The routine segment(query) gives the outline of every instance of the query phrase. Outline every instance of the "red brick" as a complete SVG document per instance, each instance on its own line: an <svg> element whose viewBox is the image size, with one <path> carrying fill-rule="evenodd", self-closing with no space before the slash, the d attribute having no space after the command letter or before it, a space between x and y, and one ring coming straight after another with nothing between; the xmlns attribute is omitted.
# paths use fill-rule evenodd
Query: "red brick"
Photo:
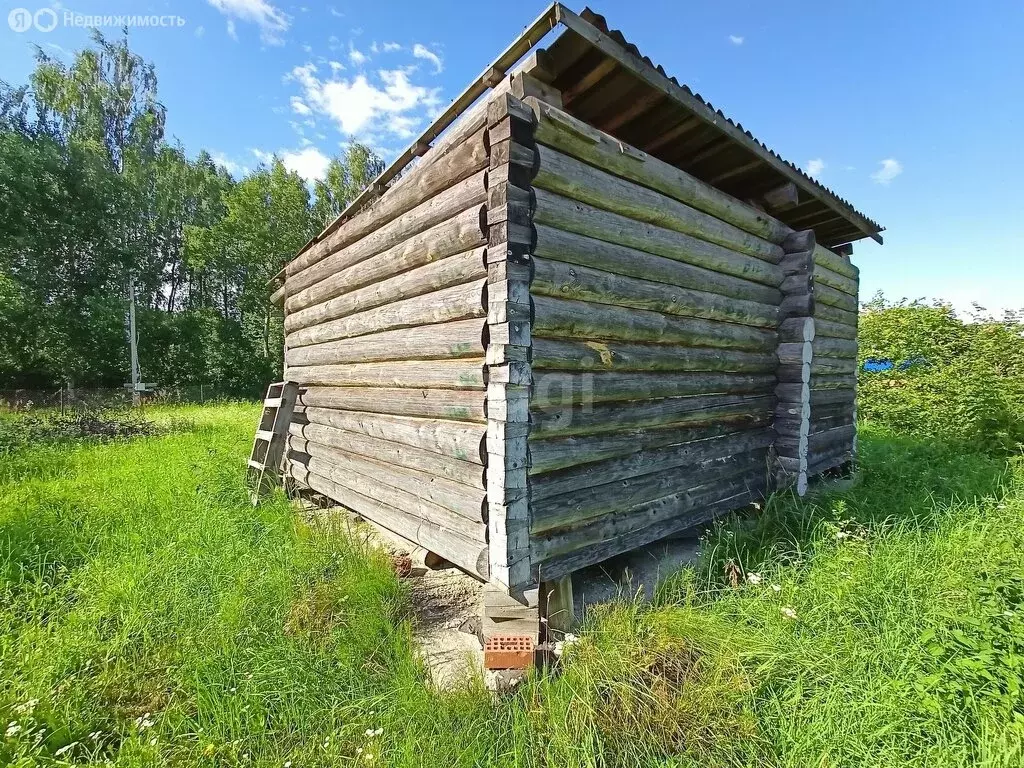
<svg viewBox="0 0 1024 768"><path fill-rule="evenodd" d="M533 664L535 646L532 638L527 635L496 635L487 639L484 648L484 665L486 669L526 669Z"/></svg>

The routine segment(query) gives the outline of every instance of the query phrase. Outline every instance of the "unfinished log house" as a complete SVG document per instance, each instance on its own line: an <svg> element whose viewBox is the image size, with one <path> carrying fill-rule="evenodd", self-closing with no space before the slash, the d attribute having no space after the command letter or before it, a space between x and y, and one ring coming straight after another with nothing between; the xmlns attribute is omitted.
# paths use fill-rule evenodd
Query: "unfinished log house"
<svg viewBox="0 0 1024 768"><path fill-rule="evenodd" d="M881 243L881 227L779 156L644 57L595 13L576 14L557 4L543 13L362 196L287 265L277 296L286 314L286 378L302 386L290 434L287 473L294 480L509 592L517 592L683 530L791 484L802 494L810 477L853 461L858 269L850 262L851 242L869 236Z"/></svg>

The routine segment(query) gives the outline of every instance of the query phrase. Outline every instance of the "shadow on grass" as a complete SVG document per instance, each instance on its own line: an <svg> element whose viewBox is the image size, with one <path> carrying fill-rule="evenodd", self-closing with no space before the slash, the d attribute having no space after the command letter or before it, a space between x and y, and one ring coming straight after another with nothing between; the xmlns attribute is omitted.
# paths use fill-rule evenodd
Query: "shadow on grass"
<svg viewBox="0 0 1024 768"><path fill-rule="evenodd" d="M1007 457L982 453L963 446L894 435L876 428L861 427L859 442L859 469L855 479L841 487L819 486L801 500L792 493L779 493L768 500L762 512L755 515L738 514L722 518L709 530L701 569L711 584L722 582L732 564L742 571L755 570L768 561L778 565L792 565L801 562L824 526L867 526L895 522L923 529L932 528L951 505L989 497L999 497L1004 493L1009 466Z"/></svg>

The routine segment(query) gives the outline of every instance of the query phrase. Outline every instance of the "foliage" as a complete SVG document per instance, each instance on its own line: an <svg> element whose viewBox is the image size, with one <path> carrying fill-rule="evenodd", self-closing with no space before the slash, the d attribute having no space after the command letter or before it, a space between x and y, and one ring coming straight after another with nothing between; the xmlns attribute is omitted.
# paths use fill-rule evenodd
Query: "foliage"
<svg viewBox="0 0 1024 768"><path fill-rule="evenodd" d="M966 323L948 305L917 302L888 302L880 295L867 305L860 318L859 339L860 361L882 358L896 363L892 371L860 373L858 401L860 417L906 434L963 443L977 448L999 452L1013 451L1024 442L1024 326L1018 313L1010 313L998 320L979 312Z"/></svg>
<svg viewBox="0 0 1024 768"><path fill-rule="evenodd" d="M159 100L155 67L131 51L126 38L111 40L96 32L91 45L66 64L38 49L36 66L27 85L15 88L0 82L0 208L0 320L7 331L0 339L0 387L119 386L129 378L125 322L129 282L138 294L139 355L144 380L167 386L205 384L232 395L254 397L280 373L283 341L280 317L269 303L267 281L327 220L331 219L381 170L381 160L369 149L355 143L331 163L326 179L315 184L315 198L299 175L286 170L278 158L237 181L204 151L194 159L164 137L166 110Z"/></svg>

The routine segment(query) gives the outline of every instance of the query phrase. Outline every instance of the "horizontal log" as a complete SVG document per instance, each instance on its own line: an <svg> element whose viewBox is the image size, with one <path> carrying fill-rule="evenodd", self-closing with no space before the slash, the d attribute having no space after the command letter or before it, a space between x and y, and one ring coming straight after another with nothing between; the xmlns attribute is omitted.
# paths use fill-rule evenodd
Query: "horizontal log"
<svg viewBox="0 0 1024 768"><path fill-rule="evenodd" d="M574 493L581 490L653 473L665 473L712 459L768 449L776 435L768 428L724 435L650 450L644 450L621 457L591 463L534 476L530 484L531 503L536 504L551 497ZM675 473L679 479L686 478L688 473L680 471Z"/></svg>
<svg viewBox="0 0 1024 768"><path fill-rule="evenodd" d="M811 408L811 418L807 421L798 416L781 416L777 414L772 426L780 437L795 437L801 434L812 435L838 427L853 424L852 408L845 411L836 412L826 415L817 409Z"/></svg>
<svg viewBox="0 0 1024 768"><path fill-rule="evenodd" d="M855 280L859 280L859 270L847 259L838 255L821 245L816 245L813 252L814 259L815 263L824 267L842 276Z"/></svg>
<svg viewBox="0 0 1024 768"><path fill-rule="evenodd" d="M583 373L537 370L533 374L533 384L530 403L532 408L538 408L613 401L630 401L695 394L740 394L771 390L776 380L774 374L695 373L677 372L670 376L660 373L638 372L615 372Z"/></svg>
<svg viewBox="0 0 1024 768"><path fill-rule="evenodd" d="M747 279L777 288L782 280L782 272L779 266L755 257L745 255L683 233L642 222L565 197L540 188L535 188L536 206L535 221L552 227L616 243L726 274Z"/></svg>
<svg viewBox="0 0 1024 768"><path fill-rule="evenodd" d="M721 349L621 342L577 341L541 338L533 338L533 351L532 366L534 370L551 369L570 371L715 371L734 373L769 373L775 370L778 362L774 352L755 353L731 350L724 354Z"/></svg>
<svg viewBox="0 0 1024 768"><path fill-rule="evenodd" d="M304 423L293 421L290 426L290 434L296 437L353 454L381 461L408 470L428 475L417 480L423 486L430 486L434 479L456 483L475 491L482 491L486 488L485 473L481 465L448 457L428 450L308 421Z"/></svg>
<svg viewBox="0 0 1024 768"><path fill-rule="evenodd" d="M586 266L616 274L664 283L703 292L776 306L781 300L781 293L778 288L651 253L635 248L540 224L535 222L536 237L535 256L561 262Z"/></svg>
<svg viewBox="0 0 1024 768"><path fill-rule="evenodd" d="M851 359L816 357L808 364L799 364L783 363L779 365L776 374L780 382L798 383L811 381L813 376L852 375L856 369L856 360Z"/></svg>
<svg viewBox="0 0 1024 768"><path fill-rule="evenodd" d="M816 328L819 321L823 321L856 327L858 323L858 313L815 300L813 315L816 321Z"/></svg>
<svg viewBox="0 0 1024 768"><path fill-rule="evenodd" d="M413 389L399 389L352 387L309 387L299 397L299 404L316 408L328 408L431 419L444 419L456 421L486 422L485 399L479 391Z"/></svg>
<svg viewBox="0 0 1024 768"><path fill-rule="evenodd" d="M857 335L857 330L856 325L849 325L830 321L815 317L815 321L816 337L822 337L840 339L856 339Z"/></svg>
<svg viewBox="0 0 1024 768"><path fill-rule="evenodd" d="M574 537L567 531L564 536L548 535L560 529L578 528L597 518L605 517L662 498L709 486L721 486L722 482L738 476L750 476L759 471L766 473L767 453L763 449L738 455L711 458L676 472L657 472L624 479L587 488L535 502L531 499L531 521L530 530L536 559L544 559L544 553L558 551L560 547L573 541Z"/></svg>
<svg viewBox="0 0 1024 768"><path fill-rule="evenodd" d="M838 453L820 458L815 458L811 464L809 461L807 474L812 477L823 473L829 470L838 468L853 461L853 454L851 450L847 449Z"/></svg>
<svg viewBox="0 0 1024 768"><path fill-rule="evenodd" d="M320 262L306 272L288 280L288 299L285 303L286 313L293 313L408 270L484 245L486 238L486 225L484 221L484 206L473 198L458 202L466 204L453 211L444 210L447 215L424 230L392 242L389 238L387 248L363 247L364 240Z"/></svg>
<svg viewBox="0 0 1024 768"><path fill-rule="evenodd" d="M467 319L453 322L387 331L285 350L285 361L290 366L331 365L346 363L361 363L386 361L450 359L480 357L486 353L484 337L485 322L481 319Z"/></svg>
<svg viewBox="0 0 1024 768"><path fill-rule="evenodd" d="M859 281L854 279L849 278L831 270L820 264L814 264L813 275L814 280L817 285L824 285L841 292L850 295L856 299L859 293Z"/></svg>
<svg viewBox="0 0 1024 768"><path fill-rule="evenodd" d="M473 282L443 289L434 292L396 302L342 318L317 324L285 335L289 349L380 332L484 317L486 313L486 277Z"/></svg>
<svg viewBox="0 0 1024 768"><path fill-rule="evenodd" d="M746 414L772 411L776 400L773 394L763 395L695 395L634 402L622 402L578 405L565 408L531 409L530 435L537 439L556 436L593 434L672 425L709 426L723 419Z"/></svg>
<svg viewBox="0 0 1024 768"><path fill-rule="evenodd" d="M407 270L299 311L288 314L285 320L285 331L289 333L305 328L453 286L469 283L487 276L486 259L486 249L481 247L414 268L392 262L375 264L376 258L368 260L357 268L366 269L380 267L381 272ZM355 282L362 282L366 277L360 277Z"/></svg>
<svg viewBox="0 0 1024 768"><path fill-rule="evenodd" d="M538 118L534 136L536 141L556 148L579 159L660 192L771 242L780 244L789 231L789 227L770 216L669 164L630 146L551 105L527 99Z"/></svg>
<svg viewBox="0 0 1024 768"><path fill-rule="evenodd" d="M778 335L780 343L789 343L809 341L813 341L816 335L816 326L814 318L810 317L802 316L800 317L791 317L784 320L778 325Z"/></svg>
<svg viewBox="0 0 1024 768"><path fill-rule="evenodd" d="M346 431L418 448L445 456L483 466L486 456L486 426L427 418L415 418L370 412L360 412L348 410L337 410L312 406L305 408L305 417L311 422L334 427Z"/></svg>
<svg viewBox="0 0 1024 768"><path fill-rule="evenodd" d="M541 296L535 296L534 301L534 313L531 331L534 336L549 338L575 338L691 345L763 352L775 348L777 336L774 330L696 318L682 318L651 311Z"/></svg>
<svg viewBox="0 0 1024 768"><path fill-rule="evenodd" d="M851 444L856 432L856 425L844 425L808 436L808 455L812 457L815 452L819 452L831 446ZM788 455L795 455L797 444L795 438L779 437L776 443L776 449L781 453Z"/></svg>
<svg viewBox="0 0 1024 768"><path fill-rule="evenodd" d="M407 512L358 493L331 479L310 471L307 467L295 462L290 462L290 473L295 479L361 516L382 526L440 556L479 578L487 580L489 571L488 548L481 542L463 537L439 526L428 523Z"/></svg>
<svg viewBox="0 0 1024 768"><path fill-rule="evenodd" d="M642 451L750 430L764 429L770 425L772 418L770 412L745 414L721 419L713 425L701 427L673 427L658 429L640 429L617 433L582 436L574 436L541 440L531 437L529 444L530 467L529 472L531 476L557 470L629 455Z"/></svg>
<svg viewBox="0 0 1024 768"><path fill-rule="evenodd" d="M297 274L329 255L355 242L487 166L488 156L484 114L479 114L473 122L467 122L444 137L443 142L455 142L441 148L441 142L417 165L392 184L379 199L343 222L332 223L318 242L290 262L287 268L287 275ZM463 130L472 128L468 135Z"/></svg>
<svg viewBox="0 0 1024 768"><path fill-rule="evenodd" d="M348 386L441 389L485 389L484 373L485 367L482 357L452 360L408 361L393 361L374 363L301 366L289 366L288 379L304 386Z"/></svg>
<svg viewBox="0 0 1024 768"><path fill-rule="evenodd" d="M852 403L855 398L855 391L852 387L844 388L812 389L808 386L811 406L843 402L848 402ZM797 383L780 383L775 387L775 392L780 401L795 402L801 400L804 385Z"/></svg>
<svg viewBox="0 0 1024 768"><path fill-rule="evenodd" d="M779 317L779 308L775 305L763 304L701 291L696 291L649 280L619 275L592 268L536 257L531 294L660 312L668 314L723 321L766 328L776 328Z"/></svg>
<svg viewBox="0 0 1024 768"><path fill-rule="evenodd" d="M852 296L842 292L823 284L817 284L814 289L814 293L816 304L822 304L841 309L853 313L857 313L859 306L856 296Z"/></svg>
<svg viewBox="0 0 1024 768"><path fill-rule="evenodd" d="M430 522L450 527L468 538L484 539L486 491L481 488L473 488L451 480L391 463L385 456L369 457L312 439L312 433L324 438L326 428L310 425L305 436L297 433L301 431L301 425L292 425L290 443L298 450L311 456L310 469L315 471L318 460L333 469L334 474L325 475L362 494L403 509L415 510L415 514Z"/></svg>
<svg viewBox="0 0 1024 768"><path fill-rule="evenodd" d="M542 579L557 579L582 568L704 524L720 515L743 507L763 498L768 485L764 472L670 495L617 514L600 518L589 526L538 540L531 549Z"/></svg>
<svg viewBox="0 0 1024 768"><path fill-rule="evenodd" d="M858 350L858 345L855 339L823 338L815 340L812 344L815 356L846 358L856 358Z"/></svg>
<svg viewBox="0 0 1024 768"><path fill-rule="evenodd" d="M537 172L533 180L533 186L639 221L672 230L711 242L736 252L777 264L781 261L783 254L782 248L722 220L691 207L666 195L609 173L542 144L538 144L535 149L538 155Z"/></svg>

